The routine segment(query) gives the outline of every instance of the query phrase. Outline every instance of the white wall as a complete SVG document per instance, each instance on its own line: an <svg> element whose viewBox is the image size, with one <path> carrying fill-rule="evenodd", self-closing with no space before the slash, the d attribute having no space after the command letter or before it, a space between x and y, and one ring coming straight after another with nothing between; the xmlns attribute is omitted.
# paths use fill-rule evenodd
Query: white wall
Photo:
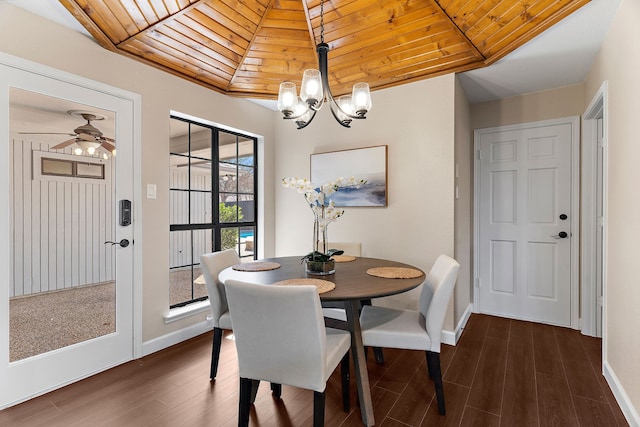
<svg viewBox="0 0 640 427"><path fill-rule="evenodd" d="M88 38L75 32L5 3L0 3L0 51L139 94L142 99L142 122L135 124L141 126L142 141L140 165L143 189L149 182L157 185L157 199L142 199L142 218L136 218L135 227L142 227L143 245L142 265L135 268L142 268L143 308L143 341L149 341L205 320L206 312L169 324L164 323L164 316L168 313L169 299L169 113L173 110L264 137L263 156L265 220L263 224L265 255L273 255L274 211L273 181L273 129L274 113L246 100L231 98L104 49Z"/></svg>
<svg viewBox="0 0 640 427"><path fill-rule="evenodd" d="M473 104L471 106L471 125L473 130L478 129L524 123L576 116L582 115L584 108L584 102L583 85L575 85L500 100Z"/></svg>
<svg viewBox="0 0 640 427"><path fill-rule="evenodd" d="M473 133L470 126L470 106L465 93L458 79L456 79L455 104L455 190L457 195L455 201L455 258L460 264L457 283L454 289L454 318L457 326L460 320L470 308L470 303L473 297L473 190L473 167L474 163L473 150Z"/></svg>
<svg viewBox="0 0 640 427"><path fill-rule="evenodd" d="M588 75L585 85L585 109L604 81L608 81L608 137L606 149L608 155L607 194L605 225L606 286L604 304L604 349L605 369L611 376L613 389L619 391L626 400L622 405L626 415L633 415L635 424L640 423L640 336L637 328L640 323L640 281L637 266L638 262L640 235L640 199L638 195L640 147L638 116L640 109L640 29L637 22L640 15L640 3L636 0L623 0L610 28L605 41Z"/></svg>
<svg viewBox="0 0 640 427"><path fill-rule="evenodd" d="M292 176L310 178L310 154L355 148L383 145L388 145L388 206L384 208L347 208L344 216L328 227L328 238L332 241L351 241L362 242L362 256L386 258L415 265L426 271L430 269L437 256L443 253L454 256L454 108L455 78L452 74L371 93L373 106L365 121L354 121L350 129L343 128L333 119L326 105L307 128L298 131L292 122L279 119L276 123L275 180ZM295 255L307 253L311 249L313 217L301 194L277 184L275 191L276 197L276 255ZM419 289L414 292L391 297L393 305L413 306ZM448 314L445 329L452 330L454 325L452 308Z"/></svg>
<svg viewBox="0 0 640 427"><path fill-rule="evenodd" d="M104 179L73 178L40 175L40 157L61 158L76 161L87 161L87 157L79 157L71 154L71 147L66 149L66 156L57 150L50 151L48 145L15 138L11 143L11 156L12 192L10 205L12 209L12 284L9 297L21 296L91 284L113 281L115 277L115 248L103 242L113 239L113 201L111 161L93 157L90 161L104 165Z"/></svg>

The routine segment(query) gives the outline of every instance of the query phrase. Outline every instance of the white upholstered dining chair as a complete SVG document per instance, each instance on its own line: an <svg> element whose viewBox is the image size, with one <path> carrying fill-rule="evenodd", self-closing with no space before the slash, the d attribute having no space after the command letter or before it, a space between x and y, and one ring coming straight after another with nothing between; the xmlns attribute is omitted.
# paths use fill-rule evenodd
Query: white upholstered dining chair
<svg viewBox="0 0 640 427"><path fill-rule="evenodd" d="M218 277L219 273L226 268L242 262L234 249L228 249L222 251L204 254L200 258L201 269L204 277L212 313L213 327L213 335L212 352L210 374L210 379L215 380L217 373L223 330L232 330L231 320L228 309L224 284L219 282Z"/></svg>
<svg viewBox="0 0 640 427"><path fill-rule="evenodd" d="M445 404L440 362L441 334L445 316L457 277L460 264L455 260L445 255L440 255L428 275L423 285L418 306L419 310L402 310L376 306L363 306L360 319L364 346L396 348L425 351L429 376L434 381L439 413L445 415Z"/></svg>
<svg viewBox="0 0 640 427"><path fill-rule="evenodd" d="M342 373L343 402L345 411L349 411L349 363L348 354L351 343L350 332L325 327L317 287L307 285L282 286L276 285L258 285L228 279L225 284L237 349L240 380L239 426L248 426L250 408L260 380L271 382L274 397L279 398L282 384L313 390L314 394L314 427L324 426L325 387L328 379L340 362Z"/></svg>
<svg viewBox="0 0 640 427"><path fill-rule="evenodd" d="M344 251L344 255L348 255L353 256L360 257L362 252L362 244L359 242L329 242L327 246L330 249L336 249Z"/></svg>

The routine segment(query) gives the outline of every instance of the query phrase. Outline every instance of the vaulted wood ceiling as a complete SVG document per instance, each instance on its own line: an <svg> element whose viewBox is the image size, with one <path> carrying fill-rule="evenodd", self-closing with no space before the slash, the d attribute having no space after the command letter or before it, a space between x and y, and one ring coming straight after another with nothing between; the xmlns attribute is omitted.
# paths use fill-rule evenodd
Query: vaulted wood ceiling
<svg viewBox="0 0 640 427"><path fill-rule="evenodd" d="M299 87L304 69L318 67L315 47L321 37L321 0L59 0L104 48L123 54L228 95L268 99L276 99L281 81L294 81ZM356 81L368 82L372 90L393 86L448 73L471 70L492 64L589 2L584 0L324 0L324 41L329 44L329 80L334 96L348 93Z"/></svg>

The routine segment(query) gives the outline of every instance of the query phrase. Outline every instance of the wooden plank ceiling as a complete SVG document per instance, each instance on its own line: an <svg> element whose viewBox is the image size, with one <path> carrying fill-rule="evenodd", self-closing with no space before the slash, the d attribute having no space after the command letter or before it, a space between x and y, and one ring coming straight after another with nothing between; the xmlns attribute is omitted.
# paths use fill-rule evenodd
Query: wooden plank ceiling
<svg viewBox="0 0 640 427"><path fill-rule="evenodd" d="M268 99L276 99L281 81L295 81L299 88L304 68L318 68L315 47L320 41L321 0L59 0L95 38L105 48L136 59L228 95ZM590 1L583 0L324 0L324 41L329 44L329 80L334 96L348 93L356 81L368 82L372 90L384 88L448 73L465 71L490 65L514 50Z"/></svg>

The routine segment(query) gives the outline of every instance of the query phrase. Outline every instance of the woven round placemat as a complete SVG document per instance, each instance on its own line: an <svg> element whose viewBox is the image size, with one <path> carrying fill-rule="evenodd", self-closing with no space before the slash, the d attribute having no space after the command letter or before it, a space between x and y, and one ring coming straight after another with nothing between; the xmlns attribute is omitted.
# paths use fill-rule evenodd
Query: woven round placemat
<svg viewBox="0 0 640 427"><path fill-rule="evenodd" d="M403 279L416 278L421 277L423 273L419 270L411 268L401 267L375 267L367 270L367 274L378 277L386 278Z"/></svg>
<svg viewBox="0 0 640 427"><path fill-rule="evenodd" d="M348 262L354 261L356 258L355 256L345 255L335 255L331 258L333 258L335 262L339 263Z"/></svg>
<svg viewBox="0 0 640 427"><path fill-rule="evenodd" d="M297 279L289 279L281 281L274 283L274 285L294 286L297 285L315 285L318 289L318 293L321 294L331 291L335 288L335 283L326 280L309 278L301 278Z"/></svg>
<svg viewBox="0 0 640 427"><path fill-rule="evenodd" d="M250 262L237 264L232 266L232 270L243 271L267 271L276 269L281 267L280 263L273 262L257 261L255 262Z"/></svg>

